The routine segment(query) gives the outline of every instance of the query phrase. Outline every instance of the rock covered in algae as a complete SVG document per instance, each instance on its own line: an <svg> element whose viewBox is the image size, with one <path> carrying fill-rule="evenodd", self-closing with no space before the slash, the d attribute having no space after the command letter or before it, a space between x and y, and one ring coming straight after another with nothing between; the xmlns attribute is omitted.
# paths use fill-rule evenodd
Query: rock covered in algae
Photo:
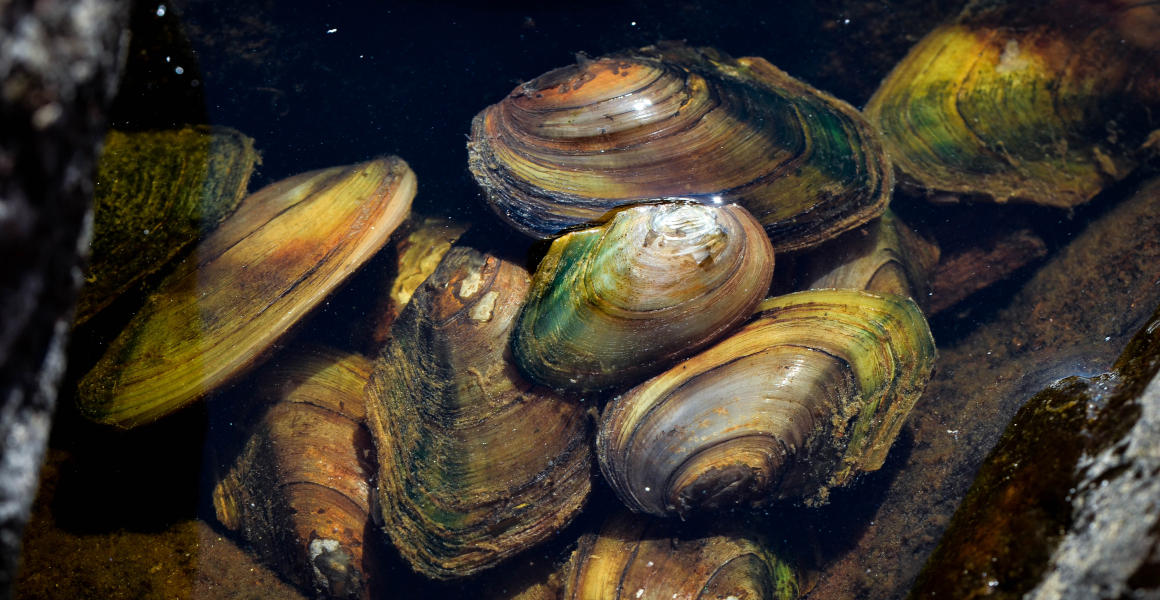
<svg viewBox="0 0 1160 600"><path fill-rule="evenodd" d="M1068 208L1087 201L1110 183L1126 176L1139 163L1139 150L1157 124L1154 116L1160 107L1160 42L1137 34L1133 22L1157 18L1160 9L1149 3L1130 4L1114 0L1005 2L992 0L972 2L954 22L937 28L922 39L884 81L865 109L867 117L880 128L891 158L902 175L900 183L935 192L952 192L1004 201L1010 199Z"/></svg>
<svg viewBox="0 0 1160 600"><path fill-rule="evenodd" d="M298 175L270 185L245 199L239 209L167 276L78 386L78 403L83 414L92 420L129 428L152 421L198 399L254 366L278 339L386 243L391 233L408 214L416 185L414 174L399 157L386 157L356 165L330 168Z"/></svg>
<svg viewBox="0 0 1160 600"><path fill-rule="evenodd" d="M76 322L82 324L140 279L154 272L176 255L215 227L234 210L245 194L252 171L259 159L251 138L227 127L194 126L172 131L126 132L112 130L106 136L94 188L94 216L90 258L84 285L78 295Z"/></svg>
<svg viewBox="0 0 1160 600"><path fill-rule="evenodd" d="M465 247L453 247L427 281L421 285L392 327L391 339L378 358L367 390L368 422L379 455L378 495L384 527L402 556L419 572L431 578L448 579L476 573L558 533L580 510L591 488L590 428L585 406L523 380L511 360L508 341L520 306L531 284L528 272L515 263Z"/></svg>
<svg viewBox="0 0 1160 600"><path fill-rule="evenodd" d="M971 488L911 593L912 598L990 596L1002 598L1091 598L1132 597L1152 591L1157 581L1155 552L1160 542L1160 449L1160 329L1160 309L1123 351L1111 372L1093 378L1069 377L1038 393L1020 409L982 466Z"/></svg>
<svg viewBox="0 0 1160 600"><path fill-rule="evenodd" d="M363 536L370 529L371 483L374 473L373 445L365 421L363 390L370 375L371 361L363 356L325 348L310 348L266 370L256 387L258 395L272 403L252 431L241 454L213 488L213 503L218 520L250 544L262 561L302 588L330 598L368 598L376 560L367 550L375 546Z"/></svg>

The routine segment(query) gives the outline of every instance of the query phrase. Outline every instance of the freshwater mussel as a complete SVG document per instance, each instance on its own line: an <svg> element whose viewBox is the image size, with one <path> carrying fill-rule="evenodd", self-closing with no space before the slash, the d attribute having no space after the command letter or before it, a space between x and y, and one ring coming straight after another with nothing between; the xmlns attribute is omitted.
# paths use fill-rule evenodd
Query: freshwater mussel
<svg viewBox="0 0 1160 600"><path fill-rule="evenodd" d="M473 574L555 534L579 512L591 488L590 426L583 406L522 378L510 358L508 339L531 281L527 271L513 262L460 245L451 249L431 276L417 290L391 329L391 338L378 357L367 390L367 419L377 447L379 467L378 494L384 528L401 554L418 571L430 577L445 579Z"/></svg>
<svg viewBox="0 0 1160 600"><path fill-rule="evenodd" d="M279 339L385 244L392 232L408 214L416 187L414 172L398 157L386 157L355 165L308 172L272 184L245 198L235 213L195 247L160 284L95 365L79 382L77 393L80 410L92 420L127 428L150 422L204 396L255 366Z"/></svg>
<svg viewBox="0 0 1160 600"><path fill-rule="evenodd" d="M244 196L252 173L259 158L252 139L238 131L224 127L196 126L178 130L129 132L112 129L106 136L94 189L93 236L85 282L78 294L76 324L83 323L106 307L146 276L157 271L189 245L214 228L235 209ZM142 248L141 236L149 240L149 244Z"/></svg>
<svg viewBox="0 0 1160 600"><path fill-rule="evenodd" d="M1152 28L1160 13L1154 2L1039 0L1024 2L971 2L955 20L928 33L893 70L866 106L867 117L879 127L904 185L931 193L944 192L1004 201L1009 199L1067 208L1086 202L1112 182L1122 179L1138 165L1154 128L1160 103L1160 38Z"/></svg>
<svg viewBox="0 0 1160 600"><path fill-rule="evenodd" d="M237 532L264 561L303 588L328 597L343 598L365 597L382 556L374 553L377 544L366 538L372 501L373 444L365 425L363 390L371 370L371 361L361 355L319 347L304 349L262 373L255 404L269 403L251 430L242 452L217 478L212 497L216 517L227 529ZM245 415L246 409L231 411L231 417Z"/></svg>
<svg viewBox="0 0 1160 600"><path fill-rule="evenodd" d="M790 77L760 57L733 58L715 50L668 43L591 59L581 56L576 64L556 69L517 87L508 97L474 117L469 145L469 166L496 212L519 230L537 237L553 237L570 227L602 220L612 208L656 198L695 198L708 203L739 203L763 223L777 251L808 247L869 220L884 210L892 188L892 171L878 139L862 116L847 104Z"/></svg>
<svg viewBox="0 0 1160 600"><path fill-rule="evenodd" d="M597 533L583 535L564 570L563 600L639 599L643 600L752 598L766 600L794 600L800 592L799 576L792 561L785 558L762 535L743 530L739 524L710 527L703 523L690 527L678 527L675 523L643 518L621 511L609 517Z"/></svg>
<svg viewBox="0 0 1160 600"><path fill-rule="evenodd" d="M514 359L530 378L555 387L584 391L598 390L640 379L659 371L679 357L690 354L741 323L768 291L774 267L773 248L758 222L737 205L711 206L679 202L636 206L619 211L609 223L563 235L555 240L539 265L512 340Z"/></svg>
<svg viewBox="0 0 1160 600"><path fill-rule="evenodd" d="M592 434L588 406L565 393L631 389L606 406L597 445L605 477L630 508L660 515L790 498L824 501L829 489L879 467L931 370L935 348L917 305L900 297L831 290L768 299L775 250L808 249L881 215L892 187L892 172L877 136L854 109L754 58L734 59L713 50L666 44L578 62L519 87L508 99L476 116L469 148L470 168L498 212L527 234L557 236L533 276L512 261L460 244L451 249L392 324L365 388L366 422L376 449L378 519L403 558L428 578L447 579L476 574L554 535L577 515L591 490ZM257 194L272 199L262 214L294 213L295 199L329 196L335 188L373 183L364 193L410 198L415 183L401 162L375 161L353 170L331 170L301 175ZM177 272L193 300L178 304L184 318L207 311L198 275L228 287L241 270L290 258L304 244L237 246L213 241L241 236L241 226L227 222L198 255L208 257ZM766 577L781 568L751 540L707 537L687 547L705 556L725 553L729 568L689 566L690 577L710 568L704 590L741 588L766 595L773 592ZM91 417L128 426L154 418L175 407L99 399L96 380L82 383L82 404ZM240 349L236 337L198 328L201 341L184 355L196 366ZM131 362L104 368L125 382L148 381L163 367L180 383L184 373L169 364L136 366ZM270 324L245 312L208 321L282 333L303 310ZM210 384L197 379L178 395L183 403L203 394ZM663 554L678 534L639 545ZM246 487L236 476L218 495L229 509L227 490ZM216 262L209 259L236 249L244 259ZM614 531L640 530L644 525L614 525ZM279 224L277 237L296 240ZM593 572L591 555L578 568ZM130 353L117 342L117 360ZM249 367L260 349L241 359ZM273 276L251 287L273 286Z"/></svg>
<svg viewBox="0 0 1160 600"><path fill-rule="evenodd" d="M831 488L848 483L858 472L879 469L904 420L921 393L934 365L935 346L923 315L911 299L851 290L814 290L772 298L763 303L758 317L729 337L609 402L602 417L596 444L601 468L612 487L631 509L658 515L686 515L694 511L738 505L763 505L780 497L825 502Z"/></svg>

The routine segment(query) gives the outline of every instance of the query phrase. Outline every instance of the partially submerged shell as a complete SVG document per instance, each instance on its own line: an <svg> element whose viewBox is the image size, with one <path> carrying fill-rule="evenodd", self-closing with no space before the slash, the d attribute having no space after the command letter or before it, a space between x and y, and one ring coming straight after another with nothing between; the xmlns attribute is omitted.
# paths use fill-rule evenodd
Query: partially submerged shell
<svg viewBox="0 0 1160 600"><path fill-rule="evenodd" d="M535 273L533 284L512 339L513 354L522 371L534 380L559 388L584 391L639 381L718 338L747 318L769 289L774 261L772 249L759 224L742 207L673 203L635 206L622 210L604 226L569 233L555 240Z"/></svg>
<svg viewBox="0 0 1160 600"><path fill-rule="evenodd" d="M459 237L469 229L470 225L442 217L413 215L400 228L391 245L395 251L393 264L388 276L389 286L385 293L381 293L376 304L374 329L372 339L376 349L388 338L391 325L409 301L414 292L434 271L444 256Z"/></svg>
<svg viewBox="0 0 1160 600"><path fill-rule="evenodd" d="M89 419L128 428L151 421L200 398L254 366L268 348L380 248L409 211L416 184L414 175L403 160L390 156L351 166L312 171L270 185L247 198L237 212L209 236L166 278L78 386L78 404Z"/></svg>
<svg viewBox="0 0 1160 600"><path fill-rule="evenodd" d="M363 537L370 521L371 491L370 481L374 475L373 445L368 431L364 426L365 412L363 391L372 369L369 358L320 347L304 351L268 370L256 387L260 397L272 403L252 431L241 454L213 489L213 503L218 521L241 536L267 564L304 589L332 598L366 598L376 561L365 550L375 544Z"/></svg>
<svg viewBox="0 0 1160 600"><path fill-rule="evenodd" d="M670 523L664 523L619 511L608 519L599 533L583 536L565 572L564 600L606 600L610 599L669 600L676 598L696 600L712 600L729 598L763 600L795 600L799 594L798 576L791 564L773 552L763 538L734 526L716 527L710 532L704 526L679 528Z"/></svg>
<svg viewBox="0 0 1160 600"><path fill-rule="evenodd" d="M603 413L597 437L597 451L603 473L620 498L633 510L662 515L735 505L761 505L778 498L804 498L811 502L824 502L830 488L848 483L856 473L879 469L903 422L924 387L934 366L935 348L927 323L912 299L850 290L815 290L765 300L757 318L726 339L611 401Z"/></svg>
<svg viewBox="0 0 1160 600"><path fill-rule="evenodd" d="M496 212L524 233L547 238L573 226L600 221L615 207L664 197L696 198L706 202L740 203L762 223L779 251L811 246L874 217L885 208L892 186L892 175L880 142L862 117L851 106L794 79L759 57L734 59L712 49L696 49L678 44L664 44L615 54L556 69L516 88L506 99L475 116L469 146L469 165Z"/></svg>
<svg viewBox="0 0 1160 600"><path fill-rule="evenodd" d="M1043 2L976 2L953 23L937 28L920 41L886 79L865 108L867 116L880 130L903 183L933 192L952 192L1004 201L1010 199L1068 208L1086 202L1108 184L1127 175L1138 164L1138 150L1157 123L1154 116L1160 108L1160 54L1157 42L1133 38L1124 31L1125 23L1158 8L1147 3Z"/></svg>
<svg viewBox="0 0 1160 600"><path fill-rule="evenodd" d="M930 290L928 275L938 262L939 250L937 246L921 238L889 210L879 218L834 239L796 260L794 267L798 289L854 289L910 297L924 308Z"/></svg>
<svg viewBox="0 0 1160 600"><path fill-rule="evenodd" d="M251 138L227 127L196 126L170 131L127 132L111 130L105 139L94 187L91 253L83 287L78 293L76 323L83 323L144 277L157 271L168 261L215 227L234 210L245 194L253 168L259 159Z"/></svg>
<svg viewBox="0 0 1160 600"><path fill-rule="evenodd" d="M464 247L454 247L416 293L393 326L391 338L379 357L368 389L368 420L378 452L380 471L378 487L384 527L402 556L418 571L432 578L445 579L473 574L554 535L578 513L591 487L590 425L583 405L561 398L548 389L523 380L509 358L508 339L531 280L525 270L514 263Z"/></svg>

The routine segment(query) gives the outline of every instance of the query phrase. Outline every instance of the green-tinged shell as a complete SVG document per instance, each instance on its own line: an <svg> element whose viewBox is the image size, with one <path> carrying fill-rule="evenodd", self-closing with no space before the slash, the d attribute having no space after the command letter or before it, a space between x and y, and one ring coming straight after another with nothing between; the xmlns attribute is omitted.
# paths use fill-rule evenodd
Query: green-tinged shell
<svg viewBox="0 0 1160 600"><path fill-rule="evenodd" d="M1013 199L1066 208L1086 202L1108 184L1127 175L1137 165L1139 148L1157 125L1155 116L1160 110L1160 43L1131 35L1132 22L1160 10L1150 3L1078 2L1040 0L1028 2L979 2L970 7L953 23L937 28L920 41L886 79L866 107L866 116L882 130L887 148L905 183L933 192L952 192L1003 200Z"/></svg>
<svg viewBox="0 0 1160 600"><path fill-rule="evenodd" d="M378 452L380 471L378 484L383 526L402 556L419 572L431 578L445 579L473 574L552 536L578 513L591 487L590 425L584 407L523 380L509 358L508 340L531 279L517 264L464 247L454 247L427 281L419 287L391 329L391 339L378 357L368 389L368 420Z"/></svg>
<svg viewBox="0 0 1160 600"><path fill-rule="evenodd" d="M669 43L617 53L556 69L517 87L508 97L474 117L469 145L469 166L496 213L523 232L538 237L550 237L575 226L604 220L613 208L661 198L691 198L708 203L741 203L766 229L778 251L808 247L869 220L884 210L892 188L892 174L880 142L860 114L848 105L791 77L760 58L733 58L715 50Z"/></svg>
<svg viewBox="0 0 1160 600"><path fill-rule="evenodd" d="M762 600L793 600L799 597L799 576L792 564L776 554L762 538L750 532L741 532L737 526L715 523L713 527L676 525L622 512L608 519L599 533L583 536L566 569L564 600L669 600L676 598L695 600L722 600L728 598Z"/></svg>
<svg viewBox="0 0 1160 600"><path fill-rule="evenodd" d="M927 323L917 305L908 298L850 290L815 290L772 298L762 303L757 318L727 338L613 400L604 410L596 442L602 471L621 499L632 509L658 515L677 514L736 505L761 505L778 498L804 498L809 502L824 502L830 488L848 483L859 472L879 469L912 406L921 394L934 366L935 348Z"/></svg>
<svg viewBox="0 0 1160 600"><path fill-rule="evenodd" d="M92 420L130 428L156 419L198 399L253 367L275 342L384 244L393 230L407 215L415 190L415 176L402 160L391 156L356 165L313 171L272 184L245 199L239 209L196 248L161 284L78 386L78 402L82 413Z"/></svg>
<svg viewBox="0 0 1160 600"><path fill-rule="evenodd" d="M795 264L796 278L798 289L857 289L913 298L920 306L925 306L929 291L928 275L939 260L939 250L937 246L921 238L888 210L882 217L830 241L799 259Z"/></svg>
<svg viewBox="0 0 1160 600"><path fill-rule="evenodd" d="M759 224L742 207L671 203L635 206L622 210L606 225L567 234L555 240L535 273L532 288L512 339L513 354L522 371L532 379L554 387L582 391L632 384L707 345L745 320L768 291L773 271L773 251Z"/></svg>
<svg viewBox="0 0 1160 600"><path fill-rule="evenodd" d="M242 453L213 489L213 503L218 521L239 534L265 563L272 565L281 575L309 592L332 598L367 598L375 560L364 551L374 545L363 537L370 520L371 492L370 481L374 475L373 444L365 425L364 389L371 372L371 361L362 356L323 348L307 350L275 365L264 374L255 388L260 398L272 403L251 433Z"/></svg>
<svg viewBox="0 0 1160 600"><path fill-rule="evenodd" d="M173 131L127 132L112 130L106 136L94 188L94 216L90 258L84 285L78 294L76 322L83 323L142 278L156 271L184 248L195 242L231 213L245 194L251 173L259 159L251 138L227 127L195 126Z"/></svg>

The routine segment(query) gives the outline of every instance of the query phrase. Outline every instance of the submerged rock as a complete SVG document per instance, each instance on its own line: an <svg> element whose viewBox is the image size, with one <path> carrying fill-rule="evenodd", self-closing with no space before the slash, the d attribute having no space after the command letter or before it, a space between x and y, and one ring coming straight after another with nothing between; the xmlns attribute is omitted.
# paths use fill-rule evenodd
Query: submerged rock
<svg viewBox="0 0 1160 600"><path fill-rule="evenodd" d="M1132 598L1157 593L1160 569L1156 555L1160 542L1160 445L1160 309L1133 339L1110 372L1093 378L1068 377L1036 394L1018 413L980 469L978 476L912 591L911 598L994 596L1000 598Z"/></svg>
<svg viewBox="0 0 1160 600"><path fill-rule="evenodd" d="M906 595L942 535L983 460L998 441L1008 422L1031 396L1053 382L1068 376L1096 376L1109 370L1131 336L1144 325L1160 300L1160 182L1154 178L1093 222L1047 262L992 319L958 342L942 345L936 374L912 413L906 431L913 443L901 446L882 473L880 496L874 497L875 506L865 511L865 528L852 532L827 563L810 598L896 598ZM856 498L838 507L862 506L866 499ZM822 522L816 529L831 527Z"/></svg>

